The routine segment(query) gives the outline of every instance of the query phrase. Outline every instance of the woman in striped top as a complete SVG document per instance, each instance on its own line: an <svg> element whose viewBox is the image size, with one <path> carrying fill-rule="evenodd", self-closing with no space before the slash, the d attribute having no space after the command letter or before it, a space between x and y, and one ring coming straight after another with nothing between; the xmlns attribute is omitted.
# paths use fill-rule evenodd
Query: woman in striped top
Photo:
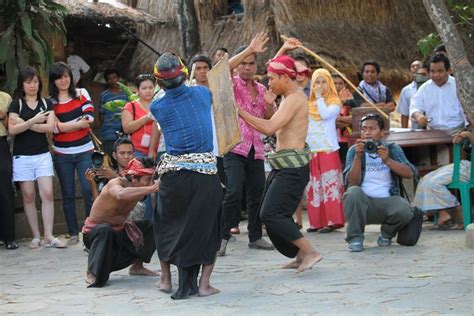
<svg viewBox="0 0 474 316"><path fill-rule="evenodd" d="M76 89L72 77L71 71L65 63L57 62L51 68L49 76L51 100L54 106L54 112L57 118L54 128L53 144L55 169L60 182L63 201L63 209L70 236L69 244L78 243L78 228L75 204L75 171L79 177L85 209L85 217L89 215L92 202L91 190L85 175L86 170L91 167L91 157L94 147L90 135L90 126L94 119L94 108L90 101L89 95L85 89Z"/></svg>

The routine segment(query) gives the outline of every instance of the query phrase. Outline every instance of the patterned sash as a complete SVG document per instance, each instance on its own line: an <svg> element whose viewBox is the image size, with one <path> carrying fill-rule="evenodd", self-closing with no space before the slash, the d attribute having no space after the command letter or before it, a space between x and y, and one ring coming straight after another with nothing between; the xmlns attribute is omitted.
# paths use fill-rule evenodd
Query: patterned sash
<svg viewBox="0 0 474 316"><path fill-rule="evenodd" d="M165 154L162 156L158 166L157 167L157 172L160 177L164 174L168 172L173 172L181 170L188 170L204 174L212 175L217 174L217 162L216 158L212 152L208 153L194 153L179 155L173 155Z"/></svg>
<svg viewBox="0 0 474 316"><path fill-rule="evenodd" d="M267 158L269 162L273 169L299 168L304 166L308 164L311 158L311 151L309 145L305 143L305 148L301 150L290 149L286 149L275 152L268 153Z"/></svg>

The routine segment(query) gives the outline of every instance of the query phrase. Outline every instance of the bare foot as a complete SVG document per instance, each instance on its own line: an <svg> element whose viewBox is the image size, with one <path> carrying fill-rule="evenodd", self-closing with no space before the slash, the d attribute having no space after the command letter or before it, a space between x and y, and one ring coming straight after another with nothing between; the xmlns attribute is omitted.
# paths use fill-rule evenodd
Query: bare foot
<svg viewBox="0 0 474 316"><path fill-rule="evenodd" d="M287 264L281 267L284 269L297 269L302 262L303 260L301 253L301 252L302 251L298 252L296 259Z"/></svg>
<svg viewBox="0 0 474 316"><path fill-rule="evenodd" d="M156 287L161 291L167 293L171 293L172 291L172 286L170 281L166 281L162 279L160 281L156 283Z"/></svg>
<svg viewBox="0 0 474 316"><path fill-rule="evenodd" d="M203 297L209 296L211 295L218 294L220 291L217 289L209 285L207 287L203 288L200 287L198 296Z"/></svg>
<svg viewBox="0 0 474 316"><path fill-rule="evenodd" d="M86 274L85 282L90 285L94 284L96 282L96 278L92 273L88 272Z"/></svg>
<svg viewBox="0 0 474 316"><path fill-rule="evenodd" d="M305 255L302 262L297 269L296 273L300 273L310 269L317 263L323 259L323 258L320 253L315 251L315 252Z"/></svg>
<svg viewBox="0 0 474 316"><path fill-rule="evenodd" d="M141 264L133 264L129 269L129 274L132 275L138 275L153 276L157 276L158 274L157 272L150 270L144 267L143 264L139 263Z"/></svg>

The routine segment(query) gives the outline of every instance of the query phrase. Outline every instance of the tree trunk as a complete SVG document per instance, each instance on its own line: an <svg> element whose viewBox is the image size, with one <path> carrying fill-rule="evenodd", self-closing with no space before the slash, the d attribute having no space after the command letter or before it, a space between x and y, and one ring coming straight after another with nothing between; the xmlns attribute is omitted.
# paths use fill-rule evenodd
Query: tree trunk
<svg viewBox="0 0 474 316"><path fill-rule="evenodd" d="M446 48L451 65L456 77L457 88L459 97L462 105L466 113L472 121L472 115L474 107L474 69L469 61L461 38L452 20L443 0L423 0L423 3Z"/></svg>
<svg viewBox="0 0 474 316"><path fill-rule="evenodd" d="M197 53L201 50L201 46L199 32L199 26L194 5L194 0L179 0L177 2L178 8L177 13L177 17L179 28L181 35L182 51L183 57L187 60L193 55Z"/></svg>

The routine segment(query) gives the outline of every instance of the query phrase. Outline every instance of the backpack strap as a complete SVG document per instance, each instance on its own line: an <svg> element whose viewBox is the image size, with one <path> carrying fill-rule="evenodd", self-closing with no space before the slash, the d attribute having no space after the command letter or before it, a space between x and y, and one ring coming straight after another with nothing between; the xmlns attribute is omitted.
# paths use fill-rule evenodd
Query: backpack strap
<svg viewBox="0 0 474 316"><path fill-rule="evenodd" d="M23 103L21 97L17 100L19 100L19 107L18 116L22 115L21 114L22 109L23 105Z"/></svg>

